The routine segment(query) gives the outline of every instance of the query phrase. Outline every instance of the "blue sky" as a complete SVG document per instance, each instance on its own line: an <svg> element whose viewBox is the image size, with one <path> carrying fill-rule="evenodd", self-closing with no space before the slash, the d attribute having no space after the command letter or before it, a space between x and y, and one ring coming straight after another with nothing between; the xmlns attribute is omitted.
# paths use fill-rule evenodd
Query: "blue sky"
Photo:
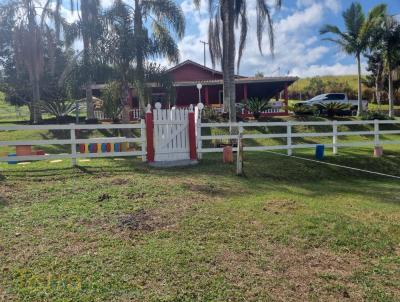
<svg viewBox="0 0 400 302"><path fill-rule="evenodd" d="M239 72L245 75L253 75L259 70L267 76L288 75L302 76L356 74L355 59L342 53L338 47L327 41L323 41L319 33L321 26L327 23L336 25L343 29L342 11L350 5L351 1L341 0L283 0L283 8L279 11L274 11L273 16L275 24L276 44L274 59L269 53L268 41L265 37L263 45L264 55L260 55L257 47L255 33L255 1L249 1L248 8L250 27L246 47ZM200 40L207 40L208 16L207 1L203 0L200 11L195 9L192 0L177 0L186 15L186 36L178 43L181 55L181 61L188 59L203 63L203 48ZM374 6L383 2L387 4L391 14L400 13L400 0L381 1L377 0L360 0L366 12ZM110 5L113 0L101 0L104 6ZM207 65L211 67L210 60L207 52ZM165 60L159 60L164 65L169 65ZM274 4L276 0L266 0Z"/></svg>
<svg viewBox="0 0 400 302"><path fill-rule="evenodd" d="M353 58L343 54L338 47L326 41L322 41L319 30L324 23L334 24L343 29L342 11L350 5L350 1L340 0L283 0L284 5L281 10L275 12L273 17L275 22L276 42L275 58L269 56L268 41L264 38L264 56L260 55L256 45L254 18L250 18L250 28L246 47L240 69L240 73L253 76L255 72L260 71L267 75L283 75L287 74L301 76L352 74L356 74L356 66ZM208 16L205 2L200 12L193 10L192 0L185 0L180 2L187 19L187 30L185 38L179 43L182 59L191 59L199 62L203 62L203 52L199 39L207 39L207 24ZM400 13L400 1L396 0L386 1L392 14ZM376 0L360 1L366 11L383 1ZM254 16L254 7L249 6L249 17ZM206 57L209 64L210 59Z"/></svg>

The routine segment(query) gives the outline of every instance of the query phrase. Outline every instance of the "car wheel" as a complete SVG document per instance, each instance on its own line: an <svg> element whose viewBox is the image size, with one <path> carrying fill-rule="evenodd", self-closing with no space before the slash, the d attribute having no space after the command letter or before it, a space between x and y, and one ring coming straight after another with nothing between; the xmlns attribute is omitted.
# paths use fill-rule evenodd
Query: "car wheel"
<svg viewBox="0 0 400 302"><path fill-rule="evenodd" d="M357 111L359 110L355 109L352 109L351 112L351 116L357 116Z"/></svg>
<svg viewBox="0 0 400 302"><path fill-rule="evenodd" d="M318 109L314 111L314 116L318 117L321 116L321 110Z"/></svg>

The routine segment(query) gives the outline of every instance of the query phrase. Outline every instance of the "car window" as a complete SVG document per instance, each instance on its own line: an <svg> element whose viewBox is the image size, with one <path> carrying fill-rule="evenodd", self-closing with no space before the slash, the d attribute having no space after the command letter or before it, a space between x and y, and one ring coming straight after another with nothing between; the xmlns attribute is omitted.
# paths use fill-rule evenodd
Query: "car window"
<svg viewBox="0 0 400 302"><path fill-rule="evenodd" d="M311 99L313 101L322 100L326 98L326 95L319 95Z"/></svg>
<svg viewBox="0 0 400 302"><path fill-rule="evenodd" d="M345 94L328 94L327 97L328 100L345 100Z"/></svg>

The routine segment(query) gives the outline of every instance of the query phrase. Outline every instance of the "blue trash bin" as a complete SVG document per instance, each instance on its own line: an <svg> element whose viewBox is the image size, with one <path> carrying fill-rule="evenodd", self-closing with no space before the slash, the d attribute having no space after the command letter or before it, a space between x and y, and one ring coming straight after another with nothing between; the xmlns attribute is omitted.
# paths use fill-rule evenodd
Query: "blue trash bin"
<svg viewBox="0 0 400 302"><path fill-rule="evenodd" d="M10 161L12 160L8 161L8 164L16 164L19 162L17 161ZM9 154L8 157L15 157L18 155L14 154Z"/></svg>
<svg viewBox="0 0 400 302"><path fill-rule="evenodd" d="M315 155L317 160L322 160L324 157L324 152L325 146L321 144L320 144L316 146Z"/></svg>

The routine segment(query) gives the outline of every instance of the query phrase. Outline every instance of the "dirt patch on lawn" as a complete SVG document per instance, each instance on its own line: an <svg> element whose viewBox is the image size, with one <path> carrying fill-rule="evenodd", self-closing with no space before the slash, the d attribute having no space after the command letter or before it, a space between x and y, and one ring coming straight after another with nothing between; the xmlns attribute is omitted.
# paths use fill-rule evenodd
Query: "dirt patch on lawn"
<svg viewBox="0 0 400 302"><path fill-rule="evenodd" d="M294 200L289 199L285 200L271 200L266 202L263 208L263 211L267 212L271 212L277 214L279 214L297 210L302 208L305 206L302 204Z"/></svg>
<svg viewBox="0 0 400 302"><path fill-rule="evenodd" d="M168 220L164 217L153 212L141 209L131 214L125 215L118 217L118 221L117 225L120 229L132 231L142 231L147 232L152 231L163 228L169 225Z"/></svg>
<svg viewBox="0 0 400 302"><path fill-rule="evenodd" d="M363 297L362 287L350 281L351 275L361 267L359 259L351 255L338 255L324 249L301 250L297 248L273 244L274 245L254 251L248 251L237 253L230 251L224 251L218 256L217 263L221 263L226 276L232 285L242 291L249 300L262 296L277 301L308 301L312 300L325 301L361 301Z"/></svg>

